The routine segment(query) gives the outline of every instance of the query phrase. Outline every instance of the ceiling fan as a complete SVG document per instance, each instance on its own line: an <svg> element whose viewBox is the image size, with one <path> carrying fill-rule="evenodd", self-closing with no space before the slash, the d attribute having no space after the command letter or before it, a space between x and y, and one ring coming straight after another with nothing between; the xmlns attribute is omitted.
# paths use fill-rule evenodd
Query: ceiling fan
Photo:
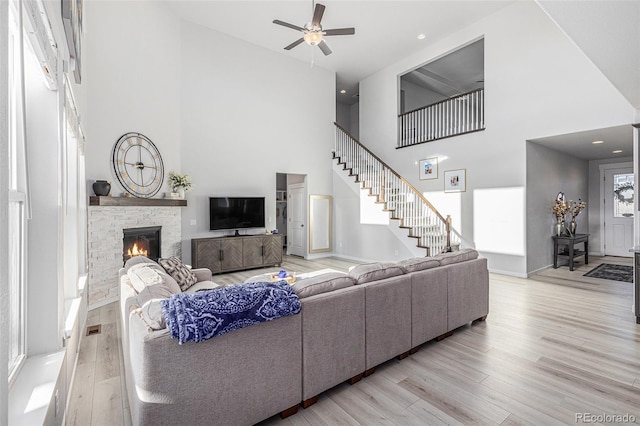
<svg viewBox="0 0 640 426"><path fill-rule="evenodd" d="M355 28L346 28L323 30L321 22L325 9L324 5L317 3L313 11L313 17L310 23L305 24L305 26L301 27L285 22L278 20L273 21L274 24L280 25L302 32L303 36L283 49L289 50L304 42L312 46L318 46L325 56L333 53L324 40L325 36L347 35L351 35L355 34Z"/></svg>

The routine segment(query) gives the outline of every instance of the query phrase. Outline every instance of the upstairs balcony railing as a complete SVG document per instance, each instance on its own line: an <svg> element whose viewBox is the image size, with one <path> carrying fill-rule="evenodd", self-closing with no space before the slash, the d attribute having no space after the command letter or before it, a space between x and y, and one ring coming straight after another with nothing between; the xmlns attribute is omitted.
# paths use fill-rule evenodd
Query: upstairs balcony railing
<svg viewBox="0 0 640 426"><path fill-rule="evenodd" d="M484 119L484 89L478 89L408 112L399 115L399 136L397 148L401 148L448 137L484 130L485 126Z"/></svg>

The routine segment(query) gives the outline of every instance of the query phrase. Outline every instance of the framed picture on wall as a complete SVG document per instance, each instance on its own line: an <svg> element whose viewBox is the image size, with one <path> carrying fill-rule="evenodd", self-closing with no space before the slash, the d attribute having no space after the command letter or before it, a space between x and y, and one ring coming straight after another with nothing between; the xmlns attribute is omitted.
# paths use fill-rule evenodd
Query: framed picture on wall
<svg viewBox="0 0 640 426"><path fill-rule="evenodd" d="M424 180L437 179L438 177L438 157L434 157L425 159L419 161L419 176L420 180Z"/></svg>
<svg viewBox="0 0 640 426"><path fill-rule="evenodd" d="M466 169L460 169L458 170L450 170L444 172L444 192L466 192Z"/></svg>

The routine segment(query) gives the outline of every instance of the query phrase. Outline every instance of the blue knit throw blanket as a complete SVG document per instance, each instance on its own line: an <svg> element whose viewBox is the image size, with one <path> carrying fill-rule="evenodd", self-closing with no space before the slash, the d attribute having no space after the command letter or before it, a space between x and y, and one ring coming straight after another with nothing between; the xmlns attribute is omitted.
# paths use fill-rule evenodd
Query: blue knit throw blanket
<svg viewBox="0 0 640 426"><path fill-rule="evenodd" d="M248 283L193 293L180 293L174 294L168 299L161 301L161 308L172 338L177 339L179 344L183 344L189 341L198 342L242 328L279 318L300 313L301 308L300 301L291 286L284 281L264 282Z"/></svg>

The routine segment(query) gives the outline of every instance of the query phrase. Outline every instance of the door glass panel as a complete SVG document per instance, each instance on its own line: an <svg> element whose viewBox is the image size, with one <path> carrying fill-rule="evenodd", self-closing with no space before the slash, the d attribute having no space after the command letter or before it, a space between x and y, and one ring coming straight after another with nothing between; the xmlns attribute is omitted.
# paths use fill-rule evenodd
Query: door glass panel
<svg viewBox="0 0 640 426"><path fill-rule="evenodd" d="M614 174L613 179L613 207L614 217L633 217L634 190L634 174Z"/></svg>

